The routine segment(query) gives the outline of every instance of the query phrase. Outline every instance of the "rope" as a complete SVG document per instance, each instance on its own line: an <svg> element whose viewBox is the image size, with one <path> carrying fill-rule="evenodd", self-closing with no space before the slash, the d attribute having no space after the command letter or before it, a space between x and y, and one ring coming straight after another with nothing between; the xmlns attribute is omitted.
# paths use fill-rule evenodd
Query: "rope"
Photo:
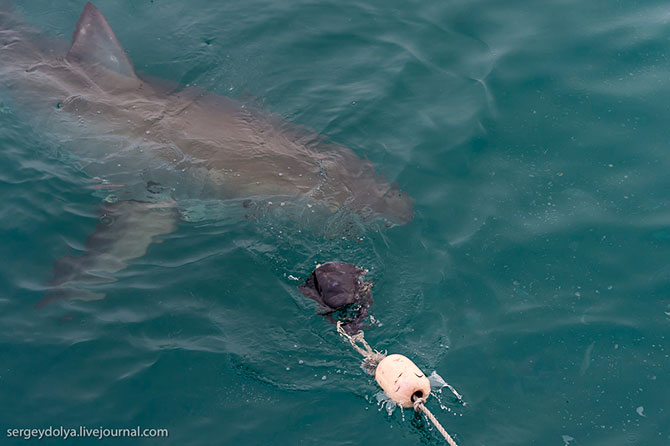
<svg viewBox="0 0 670 446"><path fill-rule="evenodd" d="M337 321L337 332L349 342L354 349L364 357L363 361L362 368L372 375L377 366L386 356L386 354L372 349L365 339L363 331L360 331L353 335L348 334L344 329L341 321ZM423 397L414 399L414 410L418 412L423 412L451 446L458 446L457 444L435 417L424 405L427 397ZM450 385L449 387L459 398L460 396Z"/></svg>
<svg viewBox="0 0 670 446"><path fill-rule="evenodd" d="M357 352L363 356L363 361L362 368L372 375L377 366L386 356L386 354L372 349L365 339L363 331L360 331L353 335L348 334L344 329L341 321L337 321L337 332L348 341Z"/></svg>
<svg viewBox="0 0 670 446"><path fill-rule="evenodd" d="M420 411L424 413L442 435L449 444L451 446L458 446L457 444L435 417L424 405L426 398L416 398L414 401L414 410L418 412Z"/></svg>

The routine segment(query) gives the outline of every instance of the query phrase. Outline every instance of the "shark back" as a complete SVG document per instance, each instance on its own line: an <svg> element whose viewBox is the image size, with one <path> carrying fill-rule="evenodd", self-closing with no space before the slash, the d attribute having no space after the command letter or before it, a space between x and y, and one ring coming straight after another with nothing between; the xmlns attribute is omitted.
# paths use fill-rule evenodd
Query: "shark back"
<svg viewBox="0 0 670 446"><path fill-rule="evenodd" d="M349 149L291 125L273 116L252 110L230 99L193 88L145 80L139 77L108 22L96 7L87 3L77 23L70 49L61 53L42 44L36 39L24 39L25 29L2 29L0 36L11 43L0 48L0 80L44 127L67 142L87 173L127 187L127 199L142 200L143 184L158 183L173 192L174 198L228 199L278 196L298 199L309 198L331 212L343 209L368 217L382 216L402 225L413 217L412 200L376 172L372 163L359 157Z"/></svg>

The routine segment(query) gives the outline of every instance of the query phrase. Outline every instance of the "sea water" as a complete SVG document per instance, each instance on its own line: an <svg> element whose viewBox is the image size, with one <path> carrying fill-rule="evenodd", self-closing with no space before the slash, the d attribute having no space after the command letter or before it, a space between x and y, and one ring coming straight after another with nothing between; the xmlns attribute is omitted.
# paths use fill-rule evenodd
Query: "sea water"
<svg viewBox="0 0 670 446"><path fill-rule="evenodd" d="M56 259L80 254L97 221L101 200L93 180L67 159L67 143L22 117L6 92L0 92L0 334L0 443L23 444L23 440L7 437L7 428L168 428L169 438L140 440L142 444L349 445L444 444L436 431L419 415L379 410L374 380L359 367L360 359L295 288L317 263L342 259L370 270L377 324L365 332L373 348L407 355L428 374L435 370L462 394L464 404L445 394L426 403L460 445L670 445L670 174L670 41L668 35L669 5L661 1L354 1L96 1L105 14L139 72L224 95L313 130L357 152L414 198L415 219L407 225L390 228L360 225L345 234L335 221L333 231L314 231L270 217L252 221L236 211L215 217L187 219L118 275L101 302L58 302L36 310ZM69 39L84 1L14 2L24 19L54 38Z"/></svg>

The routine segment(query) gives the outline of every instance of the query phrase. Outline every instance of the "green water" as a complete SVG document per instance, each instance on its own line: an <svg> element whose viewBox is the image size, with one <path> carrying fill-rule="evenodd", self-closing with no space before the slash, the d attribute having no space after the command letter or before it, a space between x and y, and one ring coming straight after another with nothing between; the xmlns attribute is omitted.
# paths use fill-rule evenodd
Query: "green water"
<svg viewBox="0 0 670 446"><path fill-rule="evenodd" d="M254 223L238 217L185 223L120 274L103 302L60 302L35 310L55 260L71 251L77 253L96 224L99 199L85 175L53 153L68 148L22 117L0 91L0 394L0 443L24 444L6 437L6 429L88 426L169 428L170 438L134 440L146 444L344 445L445 444L423 419L407 411L389 416L377 405L375 381L358 367L360 359L297 291L295 277L305 277L318 262L338 259L365 266L375 283L373 313L380 323L365 333L372 346L411 357L426 373L436 370L465 397L465 407L446 395L427 404L460 445L670 445L670 344L670 154L669 5L660 1L437 1L405 2L123 1L99 0L96 4L104 12L138 71L232 97L323 134L369 159L414 198L416 215L410 224L383 230L362 226L355 237L329 236L268 221ZM38 29L69 39L84 1L16 1L17 11Z"/></svg>

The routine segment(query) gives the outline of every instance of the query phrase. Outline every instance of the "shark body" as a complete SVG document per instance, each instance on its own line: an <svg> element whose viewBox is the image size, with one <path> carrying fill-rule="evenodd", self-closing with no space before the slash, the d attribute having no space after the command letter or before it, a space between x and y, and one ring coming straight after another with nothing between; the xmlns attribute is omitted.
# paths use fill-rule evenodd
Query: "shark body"
<svg viewBox="0 0 670 446"><path fill-rule="evenodd" d="M67 257L57 262L52 286L55 294L83 298L100 297L82 287L92 277L107 277L123 268L128 261L144 254L153 237L173 231L179 214L172 209L185 199L227 200L237 198L290 200L315 206L327 212L347 211L369 218L384 218L396 224L405 224L413 218L412 200L376 172L373 165L346 148L271 116L254 111L235 101L197 89L161 81L147 81L139 77L104 16L93 4L87 3L77 23L69 50L55 39L46 39L2 6L7 2L0 1L0 86L43 127L59 135L87 174L118 186L120 202L108 206L107 213L123 221L122 225L100 225L87 242L85 256ZM169 191L158 195L151 187Z"/></svg>

